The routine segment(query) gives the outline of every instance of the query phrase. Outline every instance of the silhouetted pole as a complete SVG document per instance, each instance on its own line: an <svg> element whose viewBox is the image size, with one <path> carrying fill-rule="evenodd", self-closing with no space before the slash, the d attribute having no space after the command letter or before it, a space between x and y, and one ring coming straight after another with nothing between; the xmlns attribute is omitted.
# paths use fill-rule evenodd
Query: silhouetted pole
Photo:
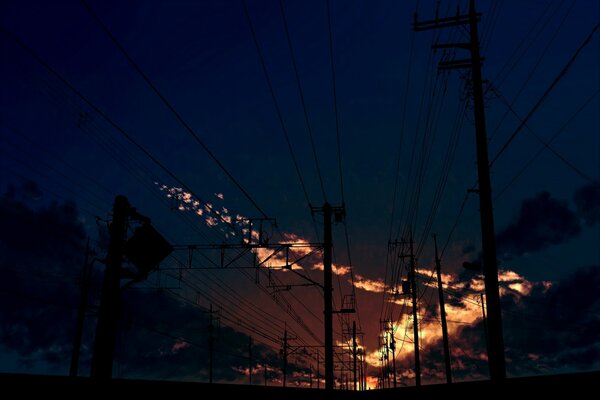
<svg viewBox="0 0 600 400"><path fill-rule="evenodd" d="M503 381L506 377L503 332L499 291L495 236L488 153L484 102L481 72L481 59L479 51L478 28L474 0L470 0L470 46L472 62L472 74L477 150L477 158L482 238L483 258L483 267L485 282L485 289L487 304L487 315L489 327L489 350L488 355L490 367L490 378L494 381Z"/></svg>
<svg viewBox="0 0 600 400"><path fill-rule="evenodd" d="M410 234L410 269L411 281L412 303L413 322L414 344L415 368L415 382L416 386L421 386L421 381L420 358L419 352L418 317L417 285L416 284L416 270L413 244L412 231Z"/></svg>
<svg viewBox="0 0 600 400"><path fill-rule="evenodd" d="M312 390L313 385L312 372L312 365L309 365L309 386Z"/></svg>
<svg viewBox="0 0 600 400"><path fill-rule="evenodd" d="M501 383L506 377L503 332L498 280L494 223L488 153L483 90L481 68L482 61L479 50L478 21L480 14L476 13L474 0L470 0L469 15L459 15L427 21L415 22L415 30L420 31L465 25L469 24L470 38L468 43L435 44L433 48L456 48L469 49L472 58L465 60L441 61L438 68L444 70L470 68L473 94L474 117L476 134L477 163L478 175L478 190L480 201L480 214L482 238L483 267L487 305L488 331L488 359L490 371L490 380Z"/></svg>
<svg viewBox="0 0 600 400"><path fill-rule="evenodd" d="M393 387L396 388L397 386L396 362L395 356L396 344L394 333L394 328L392 323L390 328L390 347L392 355L392 367Z"/></svg>
<svg viewBox="0 0 600 400"><path fill-rule="evenodd" d="M323 257L324 269L324 330L325 336L324 340L325 348L325 388L332 391L334 387L334 381L333 342L333 332L332 315L333 311L332 304L332 294L333 290L332 283L332 208L330 204L326 202L323 206L324 224L324 253Z"/></svg>
<svg viewBox="0 0 600 400"><path fill-rule="evenodd" d="M214 334L213 315L213 311L212 304L210 304L209 316L208 333L208 338L209 360L209 383L213 383L213 364L214 342Z"/></svg>
<svg viewBox="0 0 600 400"><path fill-rule="evenodd" d="M110 238L103 284L102 289L102 297L98 316L91 368L91 377L99 379L110 379L112 375L113 358L116 342L120 309L120 275L123 256L123 249L126 232L129 205L127 199L119 194L114 200L112 221L109 227Z"/></svg>
<svg viewBox="0 0 600 400"><path fill-rule="evenodd" d="M283 378L283 387L286 387L287 369L287 352L288 348L287 337L287 329L284 330L283 345L283 366L282 370Z"/></svg>
<svg viewBox="0 0 600 400"><path fill-rule="evenodd" d="M446 373L446 380L448 384L452 383L451 366L447 325L445 307L445 302L443 289L441 275L441 262L438 255L437 238L434 233L435 256L439 298L440 316L441 320L443 341L444 357Z"/></svg>
<svg viewBox="0 0 600 400"><path fill-rule="evenodd" d="M357 389L357 350L356 329L356 321L353 321L352 333L353 335L353 375L354 391L358 390Z"/></svg>
<svg viewBox="0 0 600 400"><path fill-rule="evenodd" d="M320 355L318 349L317 351L317 357L316 355L317 367L316 373L317 381L317 389L320 389Z"/></svg>
<svg viewBox="0 0 600 400"><path fill-rule="evenodd" d="M248 352L249 360L249 384L252 385L252 345L253 343L252 338L250 335L249 338Z"/></svg>
<svg viewBox="0 0 600 400"><path fill-rule="evenodd" d="M482 310L483 323L484 331L484 338L487 352L489 353L489 349L488 336L489 338L488 332L488 328L486 315L485 308L484 294L480 293L481 304Z"/></svg>
<svg viewBox="0 0 600 400"><path fill-rule="evenodd" d="M264 382L265 386L267 386L268 378L267 373L268 375L267 363L266 365L266 361L265 359L264 368Z"/></svg>
<svg viewBox="0 0 600 400"><path fill-rule="evenodd" d="M72 377L76 377L78 373L78 369L81 344L85 319L85 315L87 307L89 288L89 282L91 271L91 267L89 262L90 250L90 240L88 236L85 251L84 263L82 271L80 283L81 287L80 301L78 310L74 340L69 375Z"/></svg>

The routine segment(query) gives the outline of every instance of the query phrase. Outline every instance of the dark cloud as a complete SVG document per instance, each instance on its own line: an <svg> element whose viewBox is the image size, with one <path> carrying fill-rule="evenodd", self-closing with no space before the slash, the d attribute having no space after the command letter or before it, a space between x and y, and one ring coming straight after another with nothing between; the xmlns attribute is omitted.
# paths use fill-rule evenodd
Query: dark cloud
<svg viewBox="0 0 600 400"><path fill-rule="evenodd" d="M542 283L535 283L527 297L514 292L502 297L504 336L508 375L513 376L522 376L591 370L598 370L600 366L600 299L597 294L600 290L600 266L592 266L577 269L569 276L549 288ZM487 373L486 350L483 320L479 321L472 325L465 325L454 335L450 337L450 346L454 378L459 380L466 379L485 378ZM440 383L439 372L444 370L441 340L425 348L422 357L424 369L424 380Z"/></svg>
<svg viewBox="0 0 600 400"><path fill-rule="evenodd" d="M517 221L504 229L496 236L499 253L506 256L515 255L521 255L528 252L541 250L551 245L556 245L567 241L578 235L581 230L578 218L574 212L570 210L566 202L555 199L547 192L541 192L533 198L523 200Z"/></svg>
<svg viewBox="0 0 600 400"><path fill-rule="evenodd" d="M7 352L16 353L18 365L8 365L0 360L0 369L17 369L35 373L68 373L75 327L75 317L80 295L78 281L82 268L85 251L86 234L74 203L52 203L35 207L29 204L41 198L33 183L16 187L12 186L0 198L0 272L3 278L0 284L0 354ZM130 289L123 292L123 314L116 352L116 371L121 377L208 381L208 320L206 312L171 296L160 290L140 290ZM248 365L248 336L222 324L216 330L214 373L215 381L245 381L243 371ZM280 361L276 351L257 342L253 347L253 356L257 365L269 365L268 379L279 379ZM79 373L86 376L89 372L93 336L96 320L91 316L86 321ZM98 304L102 271L101 265L97 262L89 304ZM303 367L290 362L289 372L302 371ZM100 238L106 236L105 230L99 230Z"/></svg>
<svg viewBox="0 0 600 400"><path fill-rule="evenodd" d="M575 192L574 196L574 200L577 210L578 215L582 218L587 226L592 226L599 222L600 222L600 185L591 183L582 187Z"/></svg>
<svg viewBox="0 0 600 400"><path fill-rule="evenodd" d="M0 271L3 277L0 287L0 344L17 354L23 367L34 368L36 363L44 363L51 369L66 371L67 361L70 356L74 324L74 316L79 292L77 281L84 254L85 233L74 203L53 203L35 208L27 206L27 200L38 200L41 196L36 185L29 183L20 188L10 188L0 199Z"/></svg>

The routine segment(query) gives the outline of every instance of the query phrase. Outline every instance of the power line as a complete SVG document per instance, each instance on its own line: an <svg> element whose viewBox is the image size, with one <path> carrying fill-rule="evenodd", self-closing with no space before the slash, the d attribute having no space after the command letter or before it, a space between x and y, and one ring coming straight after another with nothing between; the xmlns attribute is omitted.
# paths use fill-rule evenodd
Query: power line
<svg viewBox="0 0 600 400"><path fill-rule="evenodd" d="M268 218L266 214L239 182L229 171L219 159L213 153L174 107L158 89L126 50L85 0L80 0L81 3L105 33L147 84L167 107L186 130L197 142L205 151L209 156L238 188L264 218Z"/></svg>
<svg viewBox="0 0 600 400"><path fill-rule="evenodd" d="M600 95L600 89L597 89L592 95L587 98L584 102L568 120L548 139L547 144L550 145L566 128L589 104L599 93ZM500 197L531 165L543 152L547 147L543 145L521 168L511 179L496 195L496 199Z"/></svg>
<svg viewBox="0 0 600 400"><path fill-rule="evenodd" d="M295 54L289 30L283 0L279 0L280 9L287 41L289 49L299 95L303 111L304 119L306 124L316 169L324 201L327 202L327 198L317 153L312 129L308 115L305 98L300 79Z"/></svg>
<svg viewBox="0 0 600 400"><path fill-rule="evenodd" d="M499 97L508 109L527 129L540 143L561 161L568 167L580 176L591 183L598 184L598 181L592 178L588 175L582 171L553 148L552 148L548 142L543 139L536 133L532 129L514 109L505 97L496 89L496 91ZM591 97L592 99L598 91Z"/></svg>
<svg viewBox="0 0 600 400"><path fill-rule="evenodd" d="M559 82L566 74L583 49L589 44L594 34L600 27L600 22L593 27L590 33L572 56L540 98L524 118L519 125L500 149L491 161L489 165L491 167L507 148L533 115L539 108L547 97Z"/></svg>
<svg viewBox="0 0 600 400"><path fill-rule="evenodd" d="M304 180L300 171L298 163L291 142L288 131L286 127L280 107L275 94L274 88L267 69L265 59L258 41L256 33L247 7L246 0L242 1L244 11L249 27L261 66L278 119L281 128L284 135L289 152L304 195L308 206L311 207L311 203L308 194Z"/></svg>
<svg viewBox="0 0 600 400"><path fill-rule="evenodd" d="M60 74L18 37L1 25L0 30L29 54L33 58L45 68L60 81L65 85L78 97L82 100L132 144L160 168L207 207L213 209L204 201L192 190L173 172L160 161L138 142L126 131L115 122L105 113L85 96L66 79ZM225 223L229 225L235 230L235 227L229 222L225 220L221 214L219 214L220 219Z"/></svg>

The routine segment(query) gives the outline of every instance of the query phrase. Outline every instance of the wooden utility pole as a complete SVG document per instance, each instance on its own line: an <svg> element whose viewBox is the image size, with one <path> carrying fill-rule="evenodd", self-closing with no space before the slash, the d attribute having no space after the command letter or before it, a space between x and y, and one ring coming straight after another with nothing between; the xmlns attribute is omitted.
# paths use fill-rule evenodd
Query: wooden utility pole
<svg viewBox="0 0 600 400"><path fill-rule="evenodd" d="M441 276L441 261L438 254L437 239L436 235L434 234L435 255L438 289L440 313L443 341L444 356L446 375L446 380L448 384L452 383L451 366L447 325L445 307L445 301Z"/></svg>
<svg viewBox="0 0 600 400"><path fill-rule="evenodd" d="M112 375L113 358L116 342L120 309L120 276L126 232L129 207L127 199L123 196L117 196L114 201L113 210L113 217L109 227L110 238L103 284L101 302L99 311L90 372L92 378L101 379L110 379Z"/></svg>
<svg viewBox="0 0 600 400"><path fill-rule="evenodd" d="M476 12L474 0L470 0L469 15L457 15L453 17L438 18L428 21L415 22L414 27L416 31L430 30L463 25L469 25L470 39L468 43L436 44L433 48L457 48L469 50L471 55L470 59L446 61L440 62L439 69L443 70L465 68L470 68L473 94L474 115L476 135L478 181L478 190L480 201L480 214L482 238L483 266L487 302L488 330L488 359L490 371L490 379L495 382L502 382L506 378L503 333L499 291L494 224L489 167L485 113L481 68L482 60L479 49L478 26L480 15Z"/></svg>

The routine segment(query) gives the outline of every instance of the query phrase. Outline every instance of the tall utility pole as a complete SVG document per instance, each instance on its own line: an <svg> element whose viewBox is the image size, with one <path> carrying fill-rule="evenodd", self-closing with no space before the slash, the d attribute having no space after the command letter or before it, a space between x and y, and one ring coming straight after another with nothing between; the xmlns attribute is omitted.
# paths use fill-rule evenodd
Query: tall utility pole
<svg viewBox="0 0 600 400"><path fill-rule="evenodd" d="M356 329L356 321L353 321L352 331L353 337L353 377L354 391L358 390L357 389L357 350Z"/></svg>
<svg viewBox="0 0 600 400"><path fill-rule="evenodd" d="M503 333L498 281L495 236L488 154L484 102L482 83L481 67L482 59L479 51L478 22L480 14L476 13L474 0L470 0L469 14L443 18L437 18L431 21L415 22L414 29L418 31L443 28L462 25L469 25L470 39L469 43L454 43L435 45L434 48L460 48L469 50L471 54L470 59L441 62L438 68L445 69L470 68L473 94L474 114L476 134L478 180L478 190L480 201L480 214L482 238L483 265L489 329L488 334L488 359L490 371L490 379L495 382L502 382L506 378Z"/></svg>
<svg viewBox="0 0 600 400"><path fill-rule="evenodd" d="M214 340L214 336L213 313L213 308L211 303L210 305L209 314L208 335L208 339L209 361L209 383L213 384L213 372Z"/></svg>
<svg viewBox="0 0 600 400"><path fill-rule="evenodd" d="M325 390L333 390L334 386L333 357L333 349L332 298L333 291L332 282L332 229L332 209L330 204L326 202L323 206L324 226L324 253L323 257L324 269L324 326L325 336L324 340L325 348Z"/></svg>
<svg viewBox="0 0 600 400"><path fill-rule="evenodd" d="M438 254L437 239L436 235L434 234L435 255L438 289L439 298L440 316L441 320L443 341L444 357L446 373L446 380L448 384L452 383L451 366L447 325L445 307L445 302L443 289L441 275L441 261Z"/></svg>
<svg viewBox="0 0 600 400"><path fill-rule="evenodd" d="M112 222L109 227L110 238L103 284L101 302L99 311L90 372L92 378L101 379L110 379L112 375L113 356L115 348L120 310L120 275L123 256L123 251L126 234L129 205L127 199L123 196L117 196L114 201Z"/></svg>
<svg viewBox="0 0 600 400"><path fill-rule="evenodd" d="M332 317L333 311L332 297L333 293L332 278L332 248L333 244L332 235L332 216L335 214L336 221L341 221L345 214L344 206L338 207L332 207L327 201L322 208L313 207L311 212L322 212L324 220L323 258L324 274L323 284L324 296L324 321L325 369L325 390L334 390L333 329Z"/></svg>
<svg viewBox="0 0 600 400"><path fill-rule="evenodd" d="M412 232L410 234L410 274L412 301L413 324L414 344L415 368L415 382L416 386L421 386L421 376L420 361L419 348L418 313L417 288L416 281L416 265L414 254Z"/></svg>
<svg viewBox="0 0 600 400"><path fill-rule="evenodd" d="M81 344L85 319L85 315L87 306L91 271L91 266L89 261L90 251L90 240L88 236L85 251L84 263L80 281L81 289L80 300L77 317L76 325L70 369L69 377L76 377L78 373L79 360Z"/></svg>

